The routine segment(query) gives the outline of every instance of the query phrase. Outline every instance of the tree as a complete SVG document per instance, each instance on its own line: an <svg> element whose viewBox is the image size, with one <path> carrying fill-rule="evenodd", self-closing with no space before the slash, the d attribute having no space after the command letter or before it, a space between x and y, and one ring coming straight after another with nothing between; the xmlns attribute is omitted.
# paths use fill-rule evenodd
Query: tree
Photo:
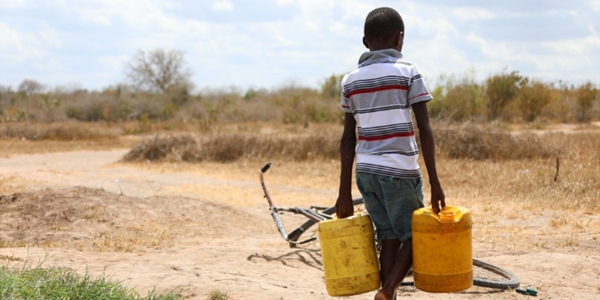
<svg viewBox="0 0 600 300"><path fill-rule="evenodd" d="M321 86L321 93L324 97L333 98L340 98L341 96L341 82L343 78L344 75L337 75L333 74L325 79L325 80Z"/></svg>
<svg viewBox="0 0 600 300"><path fill-rule="evenodd" d="M441 75L435 88L432 93L434 99L430 108L430 114L435 118L445 118L457 121L463 121L472 118L476 118L479 113L481 104L484 98L484 89L482 85L477 83L474 69L470 69L461 76L457 76L453 74L449 76L445 75Z"/></svg>
<svg viewBox="0 0 600 300"><path fill-rule="evenodd" d="M581 85L576 89L577 105L577 120L580 122L586 122L590 120L591 112L592 107L594 102L598 96L598 90L592 82L588 81Z"/></svg>
<svg viewBox="0 0 600 300"><path fill-rule="evenodd" d="M128 64L127 76L137 88L148 92L159 93L165 93L173 89L183 89L187 90L191 89L193 85L190 79L192 74L189 68L187 68L184 60L182 51L172 50L155 49L147 52L140 50L134 55L132 63Z"/></svg>
<svg viewBox="0 0 600 300"><path fill-rule="evenodd" d="M505 107L517 97L520 89L519 83L522 81L522 77L518 75L518 71L514 71L510 73L505 73L504 71L500 74L488 77L486 81L486 95L488 99L488 117L490 120L494 120L501 115Z"/></svg>
<svg viewBox="0 0 600 300"><path fill-rule="evenodd" d="M25 79L19 84L18 89L19 92L24 92L28 94L26 95L30 95L35 93L39 93L43 91L45 87L43 85L36 81L31 79Z"/></svg>
<svg viewBox="0 0 600 300"><path fill-rule="evenodd" d="M548 85L541 81L537 80L531 80L525 79L519 93L518 99L519 109L524 119L528 122L532 122L541 114L542 110L551 100L551 91Z"/></svg>

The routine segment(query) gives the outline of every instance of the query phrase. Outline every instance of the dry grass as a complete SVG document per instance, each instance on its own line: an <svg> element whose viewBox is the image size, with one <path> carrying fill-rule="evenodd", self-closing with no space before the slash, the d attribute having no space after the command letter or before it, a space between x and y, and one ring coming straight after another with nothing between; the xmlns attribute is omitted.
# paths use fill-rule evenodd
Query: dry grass
<svg viewBox="0 0 600 300"><path fill-rule="evenodd" d="M181 197L162 197L136 198L107 192L103 190L78 187L77 188L56 190L50 189L34 192L24 192L0 196L0 217L3 221L0 225L0 247L22 247L26 246L51 248L68 247L83 251L143 252L149 249L162 249L188 243L196 243L199 238L227 236L232 229L240 234L248 234L265 222L259 218L253 218L253 214L224 204ZM223 220L233 220L241 218L250 218L243 224L233 224ZM254 228L247 226L254 223Z"/></svg>
<svg viewBox="0 0 600 300"><path fill-rule="evenodd" d="M339 159L339 141L341 134L341 126L331 126L327 127L322 126L316 129L300 129L294 133L283 133L263 134L251 132L231 132L230 129L197 135L157 135L134 146L123 159L128 162L150 161L185 162L229 162L241 159L273 159L299 161ZM552 139L544 139L534 134L526 134L514 135L507 131L480 124L480 127L468 126L456 126L435 131L435 136L438 146L438 152L450 158L485 160L513 160L555 157L560 154L565 146Z"/></svg>
<svg viewBox="0 0 600 300"><path fill-rule="evenodd" d="M447 126L436 135L438 166L449 196L458 198L509 199L523 199L523 206L532 209L542 200L544 209L558 209L581 210L587 213L598 212L599 204L595 200L600 198L600 176L597 171L600 160L600 153L591 149L600 149L600 131L577 132L568 134L529 134L525 133L515 134L485 125L478 127L472 125L453 128ZM156 136L136 144L123 159L128 162L186 162L190 163L229 162L241 160L263 162L268 160L279 161L338 161L339 125L330 128L300 129L296 133L276 132L265 134L250 132L215 132L204 135L182 135Z"/></svg>
<svg viewBox="0 0 600 300"><path fill-rule="evenodd" d="M0 158L5 156L42 153L65 152L73 151L96 150L100 151L105 150L129 148L141 140L135 137L120 137L112 140L87 140L65 141L32 141L28 140L24 141L13 139L15 140L0 140Z"/></svg>
<svg viewBox="0 0 600 300"><path fill-rule="evenodd" d="M565 133L521 132L517 134L487 125L439 126L445 129L435 129L438 157L438 171L447 195L447 203L455 205L462 205L472 209L477 223L473 230L476 241L481 243L480 251L543 251L556 248L574 248L592 250L600 238L600 176L600 153L593 149L600 149L600 130L594 126L582 131L575 130ZM268 159L280 164L269 176L272 183L335 189L337 185L338 163L337 145L340 126L327 129L320 128L319 134L331 140L326 142L322 140L318 147L330 147L319 158L311 159L286 148L290 144L303 151L315 146L315 140L309 139L306 131L299 129L296 134L272 132L268 135L252 133L223 133L200 137L186 136L187 146L193 148L199 160L186 160L174 149L163 146L171 156L165 155L158 162L195 162L202 161L202 165L221 161L201 152L206 151L212 155L233 147L238 147L236 168L242 168L241 173L257 171L243 166L250 162L257 166ZM305 201L293 191L274 188L274 194L287 197L282 204L303 205ZM333 200L315 200L336 195L318 195L311 204L332 204ZM157 137L155 142L169 143L174 137ZM280 181L278 177L291 178L291 182ZM557 171L557 157L560 165Z"/></svg>
<svg viewBox="0 0 600 300"><path fill-rule="evenodd" d="M113 139L120 135L120 131L118 127L103 123L93 124L95 123L71 122L49 123L25 122L16 122L12 123L6 122L2 122L0 128L0 139L6 139L35 140L33 141L42 140L67 141L82 140L100 140Z"/></svg>
<svg viewBox="0 0 600 300"><path fill-rule="evenodd" d="M339 136L337 132L326 131L317 133L311 136L307 135L286 136L276 135L244 134L232 133L219 133L196 137L191 135L178 135L158 136L144 141L134 146L128 154L124 157L124 161L131 162L150 161L187 162L203 162L207 161L220 162L229 162L241 159L260 159L264 160L273 159L300 161L322 159L335 159L338 155Z"/></svg>
<svg viewBox="0 0 600 300"><path fill-rule="evenodd" d="M80 150L98 150L131 147L134 143L138 141L137 137L122 136L123 129L120 125L100 122L96 123L74 122L41 123L35 122L2 122L0 125L0 157L4 155L25 154L57 152Z"/></svg>
<svg viewBox="0 0 600 300"><path fill-rule="evenodd" d="M581 250L587 253L598 253L597 245L600 238L600 177L600 151L600 130L596 127L562 133L517 134L500 131L484 132L486 127L458 126L453 130L434 124L438 147L437 165L439 175L446 193L448 204L465 206L472 209L475 222L473 230L479 256L493 252L547 251L552 249ZM266 177L277 205L332 205L335 200L339 170L337 146L341 129L339 125L312 126L308 128L289 126L283 127L261 124L240 124L193 135L158 135L134 146L129 154L135 157L130 161L144 161L136 166L163 172L196 172L224 180L256 181L259 167L267 160L272 160L274 166ZM142 251L149 248L174 246L173 236L192 238L198 231L189 225L211 216L202 214L206 209L182 217L170 209L159 217L141 214L136 220L118 220L119 227L100 230L85 239L77 240L68 235L45 236L43 240L33 242L25 238L16 240L0 239L0 246L11 246L36 244L54 247L70 245L80 249L91 249L99 251ZM197 184L189 187L201 194L212 195L225 203L246 208L267 207L259 187L251 188L245 185L217 186L210 184ZM74 214L80 222L100 222L111 219L105 215L115 216L131 210L139 211L139 207L115 208L106 204L81 208ZM132 199L131 204L140 202L146 205L159 205L163 199ZM475 156L476 151L491 151L502 148L505 154ZM3 178L0 182L0 195L4 181L14 187L16 178ZM58 225L49 229L59 232L70 232L68 226ZM88 206L95 195L80 195ZM213 227L210 232L219 234L229 229ZM557 177L556 158L561 162ZM461 157L456 149L466 149ZM426 185L426 203L430 193ZM518 155L508 154L514 148ZM106 195L111 199L119 195ZM63 213L72 218L68 210ZM40 146L54 141L44 141ZM47 213L49 208L39 208ZM185 211L195 211L188 207Z"/></svg>
<svg viewBox="0 0 600 300"><path fill-rule="evenodd" d="M489 160L512 160L545 158L552 157L560 154L564 145L557 144L558 140L551 138L540 138L540 136L530 133L526 133L515 135L508 131L493 124L479 124L465 123L460 125L444 124L435 130L435 137L437 148L439 146L440 152L451 158L462 159Z"/></svg>

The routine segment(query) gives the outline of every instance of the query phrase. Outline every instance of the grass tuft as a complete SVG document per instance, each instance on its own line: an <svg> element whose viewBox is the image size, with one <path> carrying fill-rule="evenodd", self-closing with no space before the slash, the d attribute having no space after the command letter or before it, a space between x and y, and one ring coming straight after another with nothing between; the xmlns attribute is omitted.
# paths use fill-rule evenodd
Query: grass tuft
<svg viewBox="0 0 600 300"><path fill-rule="evenodd" d="M0 299L95 299L118 300L169 300L184 299L180 296L173 292L165 294L156 294L153 290L144 298L131 289L122 286L121 283L109 280L104 276L100 276L95 278L88 274L82 276L77 274L71 269L60 267L43 268L39 266L32 268L10 268L6 266L0 266Z"/></svg>
<svg viewBox="0 0 600 300"><path fill-rule="evenodd" d="M207 300L226 300L230 299L229 293L225 291L215 290L217 289L210 291L208 295Z"/></svg>

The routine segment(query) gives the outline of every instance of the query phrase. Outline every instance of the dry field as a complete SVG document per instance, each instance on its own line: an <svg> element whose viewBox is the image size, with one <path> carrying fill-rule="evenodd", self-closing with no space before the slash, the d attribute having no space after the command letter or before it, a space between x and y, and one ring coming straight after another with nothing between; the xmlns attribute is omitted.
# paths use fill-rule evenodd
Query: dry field
<svg viewBox="0 0 600 300"><path fill-rule="evenodd" d="M132 137L111 126L79 129L79 139L61 138L61 127L5 127L0 138L0 263L18 267L28 264L59 265L94 274L106 274L143 293L155 287L160 291L179 289L188 299L206 299L209 292L215 289L228 292L232 299L330 299L325 290L318 243L291 250L279 235L269 215L258 180L258 170L268 160L274 165L265 178L276 204L283 206L334 205L339 171L335 148L341 128L336 125L311 125L307 128L253 123L199 131L192 127ZM514 271L520 278L523 285L539 289L538 299L598 299L600 295L600 125L547 125L542 131L519 127L505 133L490 125L462 125L434 124L438 146L438 170L449 204L465 206L473 211L474 256ZM501 292L475 287L465 292L449 294L428 294L411 287L401 287L398 294L416 299L523 299L527 297L511 291ZM286 226L295 224L302 219L287 215ZM371 293L347 299L373 299ZM24 139L18 134L38 137Z"/></svg>

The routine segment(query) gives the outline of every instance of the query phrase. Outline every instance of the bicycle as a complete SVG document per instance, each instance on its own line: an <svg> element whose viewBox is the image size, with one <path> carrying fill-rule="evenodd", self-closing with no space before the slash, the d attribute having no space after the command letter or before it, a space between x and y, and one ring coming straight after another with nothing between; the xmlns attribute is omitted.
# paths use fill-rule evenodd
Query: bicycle
<svg viewBox="0 0 600 300"><path fill-rule="evenodd" d="M271 166L270 162L260 169L260 182L264 193L264 197L268 202L271 215L280 234L284 240L288 242L290 248L294 248L300 245L309 243L316 240L316 230L312 230L311 236L304 239L300 239L303 235L306 236L313 226L322 221L333 219L335 215L335 207L311 206L307 208L296 207L292 208L275 206L269 194L264 181L264 175ZM473 258L473 285L477 286L502 290L519 288L520 280L515 274L507 270L479 259ZM287 234L279 215L286 212L298 215L302 215L308 219L288 234ZM366 212L362 198L357 198L352 200L355 207L355 211ZM414 285L414 282L406 281L401 285Z"/></svg>

